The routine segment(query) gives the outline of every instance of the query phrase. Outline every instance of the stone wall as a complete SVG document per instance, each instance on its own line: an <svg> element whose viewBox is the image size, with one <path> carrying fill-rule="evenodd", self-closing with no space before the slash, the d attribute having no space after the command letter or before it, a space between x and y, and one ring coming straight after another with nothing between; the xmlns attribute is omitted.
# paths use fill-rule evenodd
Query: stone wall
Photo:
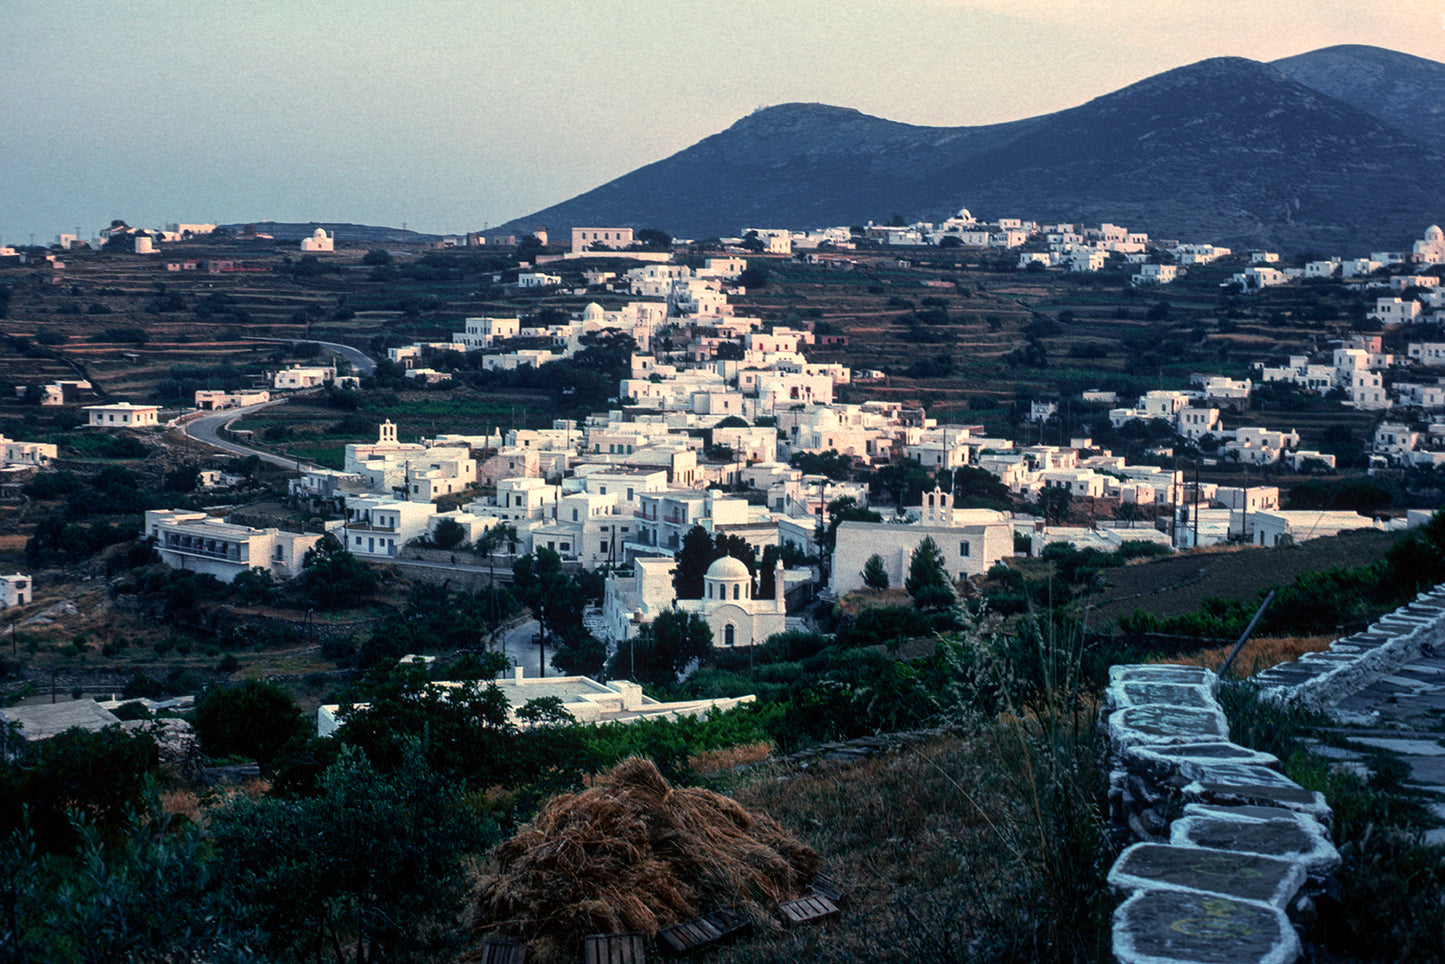
<svg viewBox="0 0 1445 964"><path fill-rule="evenodd" d="M1303 950L1294 923L1311 910L1311 900L1341 863L1329 836L1332 814L1322 794L1303 789L1282 774L1277 758L1229 742L1227 721L1215 698L1218 677L1201 667L1155 664L1113 666L1102 720L1110 749L1110 811L1121 836L1135 842L1124 850L1109 873L1109 885L1122 900L1114 916L1113 946L1119 964L1190 964L1207 961L1291 964ZM1445 641L1445 589L1425 594L1361 632L1335 641L1328 652L1311 654L1258 674L1262 699L1320 710Z"/></svg>
<svg viewBox="0 0 1445 964"><path fill-rule="evenodd" d="M1110 810L1117 826L1127 827L1135 843L1125 849L1108 874L1109 887L1124 900L1114 913L1113 949L1120 964L1221 961L1287 964L1297 959L1302 948L1288 914L1339 865L1339 856L1327 836L1331 814L1321 794L1303 789L1280 773L1277 758L1230 743L1226 718L1215 697L1218 681L1214 673L1198 667L1161 664L1114 666L1104 711L1110 754ZM1229 950L1221 956L1221 941L1229 941Z"/></svg>

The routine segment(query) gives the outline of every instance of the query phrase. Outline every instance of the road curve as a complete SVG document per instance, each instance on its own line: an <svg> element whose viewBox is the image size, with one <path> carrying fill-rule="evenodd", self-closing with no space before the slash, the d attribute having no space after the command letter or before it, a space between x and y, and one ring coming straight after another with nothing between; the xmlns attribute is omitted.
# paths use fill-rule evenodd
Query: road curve
<svg viewBox="0 0 1445 964"><path fill-rule="evenodd" d="M358 375L365 377L373 374L376 366L375 361L358 349L348 345L306 338L251 338L252 341L289 344L306 343L311 343L319 345L340 355L349 361L355 368Z"/></svg>
<svg viewBox="0 0 1445 964"><path fill-rule="evenodd" d="M224 410L200 416L176 426L185 436L231 454L241 456L255 456L270 464L295 471L304 471L320 467L304 460L290 459L271 453L252 448L221 438L218 431L234 421L247 415L268 407L285 403L288 399L282 398L260 404Z"/></svg>

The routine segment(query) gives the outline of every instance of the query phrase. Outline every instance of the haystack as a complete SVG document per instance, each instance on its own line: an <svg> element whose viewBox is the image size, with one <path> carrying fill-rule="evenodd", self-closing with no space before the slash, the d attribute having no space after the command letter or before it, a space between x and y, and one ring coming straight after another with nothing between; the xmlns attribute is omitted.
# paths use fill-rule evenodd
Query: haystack
<svg viewBox="0 0 1445 964"><path fill-rule="evenodd" d="M777 903L802 895L819 869L819 856L765 815L749 812L728 797L702 788L672 788L650 760L632 757L619 764L588 791L554 797L520 833L495 850L496 872L483 879L474 907L474 927L478 932L501 933L532 944L533 960L575 954L585 934L640 932L652 937L661 928L725 907L739 906L756 919L768 919Z"/></svg>

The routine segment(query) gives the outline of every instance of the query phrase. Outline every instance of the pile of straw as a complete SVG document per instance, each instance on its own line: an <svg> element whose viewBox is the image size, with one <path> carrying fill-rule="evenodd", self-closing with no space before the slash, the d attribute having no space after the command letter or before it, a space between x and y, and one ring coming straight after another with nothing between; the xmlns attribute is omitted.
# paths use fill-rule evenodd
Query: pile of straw
<svg viewBox="0 0 1445 964"><path fill-rule="evenodd" d="M726 796L701 788L671 788L650 760L633 757L621 763L585 792L558 796L545 805L531 824L495 851L496 872L483 879L474 906L474 929L531 942L535 960L575 952L585 934L639 932L653 937L659 929L723 907L739 906L757 919L768 918L777 903L800 896L818 872L819 856L766 816L749 812Z"/></svg>

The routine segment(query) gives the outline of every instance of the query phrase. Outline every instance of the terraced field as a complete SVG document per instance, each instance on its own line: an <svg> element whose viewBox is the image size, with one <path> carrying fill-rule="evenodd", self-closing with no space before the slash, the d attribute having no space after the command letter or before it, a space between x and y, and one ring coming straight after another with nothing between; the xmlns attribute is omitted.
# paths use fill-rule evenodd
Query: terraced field
<svg viewBox="0 0 1445 964"><path fill-rule="evenodd" d="M1360 530L1278 548L1244 548L1190 553L1108 570L1103 575L1109 587L1099 595L1089 597L1087 616L1090 627L1100 627L1138 608L1162 617L1194 612L1207 596L1255 601L1268 588L1285 583L1306 572L1330 568L1363 566L1380 558L1401 534L1374 530Z"/></svg>

